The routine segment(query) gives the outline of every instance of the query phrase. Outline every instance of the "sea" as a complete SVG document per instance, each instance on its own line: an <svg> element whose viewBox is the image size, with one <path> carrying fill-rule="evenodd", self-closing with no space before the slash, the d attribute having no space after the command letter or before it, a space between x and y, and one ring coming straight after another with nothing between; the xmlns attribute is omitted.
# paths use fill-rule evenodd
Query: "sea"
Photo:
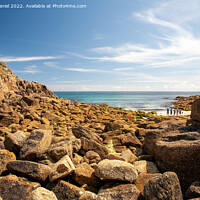
<svg viewBox="0 0 200 200"><path fill-rule="evenodd" d="M154 111L160 112L161 111L165 111L166 109L172 105L172 103L177 96L186 96L184 97L195 95L200 95L200 92L186 92L178 91L180 92L152 91L119 91L121 92L113 91L104 91L106 92L100 91L95 92L93 91L81 91L79 92L75 91L71 92L53 92L59 97L66 98L72 101L73 102L78 102L92 104L107 104L110 106L117 107L121 108L125 110L132 110L136 111L138 110L147 112Z"/></svg>

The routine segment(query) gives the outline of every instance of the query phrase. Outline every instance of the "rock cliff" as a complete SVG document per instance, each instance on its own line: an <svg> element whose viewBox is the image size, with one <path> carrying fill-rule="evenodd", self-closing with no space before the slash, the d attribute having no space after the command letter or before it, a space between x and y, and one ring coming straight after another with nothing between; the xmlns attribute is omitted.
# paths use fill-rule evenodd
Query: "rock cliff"
<svg viewBox="0 0 200 200"><path fill-rule="evenodd" d="M16 76L15 75L11 70L7 68L7 64L3 62L1 62L0 65L0 100L7 99L14 94L21 95L25 96L25 95L29 96L30 95L36 95L52 97L56 97L54 93L47 88L46 86L34 81L32 82L28 82L30 81L23 80Z"/></svg>

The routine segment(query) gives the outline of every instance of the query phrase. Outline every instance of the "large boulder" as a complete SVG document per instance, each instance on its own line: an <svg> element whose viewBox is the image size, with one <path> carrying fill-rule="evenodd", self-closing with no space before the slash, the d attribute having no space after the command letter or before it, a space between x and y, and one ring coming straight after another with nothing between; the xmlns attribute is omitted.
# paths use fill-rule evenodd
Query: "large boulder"
<svg viewBox="0 0 200 200"><path fill-rule="evenodd" d="M118 160L109 160L105 159L98 163L97 167L95 169L95 175L100 178L103 179L119 180L124 181L128 181L132 182L136 180L138 176L137 170L135 168L132 164L122 161Z"/></svg>
<svg viewBox="0 0 200 200"><path fill-rule="evenodd" d="M34 180L39 181L45 181L49 174L51 170L51 168L49 166L41 164L35 162L20 160L15 160L17 161L12 161L7 164L7 167L10 172L23 176L34 179Z"/></svg>
<svg viewBox="0 0 200 200"><path fill-rule="evenodd" d="M31 182L29 181L25 178L18 177L14 175L7 175L9 176L1 177L0 178L0 196L1 196L3 200L30 200L31 195L33 190L34 190L41 185L40 184L35 182Z"/></svg>
<svg viewBox="0 0 200 200"><path fill-rule="evenodd" d="M200 99L197 100L193 102L195 103L192 104L191 117L192 120L194 125L200 127L199 124L200 126Z"/></svg>
<svg viewBox="0 0 200 200"><path fill-rule="evenodd" d="M145 150L147 154L154 155L155 151L155 145L158 139L164 137L168 136L169 135L173 135L177 133L173 132L170 132L170 133L162 129L160 130L161 129L157 129L153 130L146 132L144 143L144 150Z"/></svg>
<svg viewBox="0 0 200 200"><path fill-rule="evenodd" d="M154 177L148 180L148 181L144 186L144 194L145 200L162 200L166 199L171 200L183 200L181 189L178 177L177 176L174 172L167 172L163 174L164 175Z"/></svg>
<svg viewBox="0 0 200 200"><path fill-rule="evenodd" d="M186 133L180 133L172 136L168 136L161 138L156 142L155 147L155 159L157 164L161 170L166 171L171 171L175 172L178 176L181 183L182 189L185 191L189 186L193 182L197 180L197 174L200 174L200 153L199 155L200 149L200 133L196 132L188 132Z"/></svg>
<svg viewBox="0 0 200 200"><path fill-rule="evenodd" d="M38 129L31 132L30 136L28 138L25 142L21 150L19 155L21 160L29 160L33 161L37 160L38 154L40 154L44 153L47 148L48 148L51 143L52 135L51 131L47 130L42 130Z"/></svg>

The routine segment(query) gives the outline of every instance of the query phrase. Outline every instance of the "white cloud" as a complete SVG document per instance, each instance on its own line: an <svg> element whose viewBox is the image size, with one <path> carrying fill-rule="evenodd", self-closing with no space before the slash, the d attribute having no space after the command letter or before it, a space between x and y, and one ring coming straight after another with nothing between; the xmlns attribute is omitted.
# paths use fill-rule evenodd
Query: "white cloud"
<svg viewBox="0 0 200 200"><path fill-rule="evenodd" d="M33 74L42 73L42 71L40 71L36 65L30 65L32 66L28 66L23 69L25 70L18 71L20 70L15 70L15 72L29 74Z"/></svg>
<svg viewBox="0 0 200 200"><path fill-rule="evenodd" d="M59 63L55 62L44 62L43 64L48 67L56 69L61 69L61 66L60 68Z"/></svg>
<svg viewBox="0 0 200 200"><path fill-rule="evenodd" d="M80 68L64 68L62 69L68 71L83 72L89 72L87 73L92 72L98 72L109 73L110 71L96 69L92 69Z"/></svg>
<svg viewBox="0 0 200 200"><path fill-rule="evenodd" d="M106 36L104 34L100 33L96 33L93 35L93 39L96 40L101 40L106 38Z"/></svg>
<svg viewBox="0 0 200 200"><path fill-rule="evenodd" d="M0 57L0 60L6 62L21 62L32 61L47 60L57 59L61 57L47 56L41 56L25 57L10 57L4 56L6 57Z"/></svg>
<svg viewBox="0 0 200 200"><path fill-rule="evenodd" d="M154 30L157 30L157 35L149 33L154 36L154 42L156 36L156 42L153 48L144 44L137 44L131 43L121 44L117 46L107 46L97 47L90 50L90 53L93 53L94 56L85 56L78 54L70 54L80 58L94 60L104 62L129 63L133 63L135 66L132 68L141 68L139 67L148 68L185 67L197 67L200 63L200 37L195 36L200 34L194 34L194 27L190 28L190 23L200 18L200 2L196 0L185 2L178 0L171 0L166 3L162 3L160 2L157 6L141 12L133 13L134 17L140 20L142 19L141 23L145 22L151 24L155 27ZM115 69L115 71L125 71L121 66L119 69ZM130 68L127 68L127 71L132 69Z"/></svg>

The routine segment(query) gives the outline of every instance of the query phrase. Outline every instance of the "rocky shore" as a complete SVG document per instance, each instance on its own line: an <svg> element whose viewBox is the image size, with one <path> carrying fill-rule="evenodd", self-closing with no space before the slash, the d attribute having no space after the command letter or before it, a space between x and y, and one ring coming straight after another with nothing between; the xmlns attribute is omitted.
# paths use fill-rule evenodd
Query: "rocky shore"
<svg viewBox="0 0 200 200"><path fill-rule="evenodd" d="M187 111L191 111L193 102L198 99L200 98L200 95L195 95L193 96L186 97L182 96L178 96L173 100L177 100L174 102L172 102L173 106L175 109L179 109Z"/></svg>
<svg viewBox="0 0 200 200"><path fill-rule="evenodd" d="M142 112L126 111L106 105L93 105L81 103L72 103L66 99L56 97L46 86L36 82L28 82L19 78L7 67L6 63L0 62L0 199L7 200L68 200L155 200L171 200L194 199L200 198L200 135L199 131L200 123L200 99L193 102L191 118L187 116L170 116L158 117L151 113L147 114Z"/></svg>

